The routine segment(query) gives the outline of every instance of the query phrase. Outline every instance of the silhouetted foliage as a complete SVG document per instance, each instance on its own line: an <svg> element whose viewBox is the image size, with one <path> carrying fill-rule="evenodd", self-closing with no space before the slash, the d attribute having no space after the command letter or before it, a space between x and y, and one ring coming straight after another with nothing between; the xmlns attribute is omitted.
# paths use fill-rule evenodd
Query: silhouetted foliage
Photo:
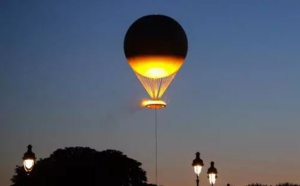
<svg viewBox="0 0 300 186"><path fill-rule="evenodd" d="M299 184L295 184L287 182L285 183L281 183L275 185L277 186L300 186ZM246 186L269 186L267 184L255 183L251 183L253 184L249 184Z"/></svg>
<svg viewBox="0 0 300 186"><path fill-rule="evenodd" d="M11 178L12 186L88 186L148 186L147 181L146 172L140 167L141 163L133 159L129 158L120 151L112 150L99 151L86 147L71 147L63 149L59 149L54 152L47 158L38 160L30 175L27 175L22 166L17 166L15 170L15 175Z"/></svg>
<svg viewBox="0 0 300 186"><path fill-rule="evenodd" d="M299 184L290 183L288 182L284 182L286 183L281 183L275 185L277 186L300 186Z"/></svg>
<svg viewBox="0 0 300 186"><path fill-rule="evenodd" d="M267 184L255 183L251 183L251 184L246 185L248 186L269 186Z"/></svg>

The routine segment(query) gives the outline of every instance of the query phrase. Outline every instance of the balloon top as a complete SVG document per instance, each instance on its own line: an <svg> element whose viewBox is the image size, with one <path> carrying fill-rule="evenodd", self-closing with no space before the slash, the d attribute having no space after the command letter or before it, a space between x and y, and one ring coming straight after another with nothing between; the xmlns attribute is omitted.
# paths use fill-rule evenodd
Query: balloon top
<svg viewBox="0 0 300 186"><path fill-rule="evenodd" d="M185 32L179 23L172 18L164 15L148 15L140 18L133 23L128 30L125 37L124 44L124 48L125 54L127 58L138 56L152 55L174 56L182 58L185 58L187 54L188 44L187 38Z"/></svg>
<svg viewBox="0 0 300 186"><path fill-rule="evenodd" d="M140 18L131 25L126 34L124 41L124 50L128 63L135 72L143 76L150 78L161 78L169 76L176 73L180 69L184 62L186 55L187 55L188 43L186 35L180 24L170 17L162 15L149 15Z"/></svg>

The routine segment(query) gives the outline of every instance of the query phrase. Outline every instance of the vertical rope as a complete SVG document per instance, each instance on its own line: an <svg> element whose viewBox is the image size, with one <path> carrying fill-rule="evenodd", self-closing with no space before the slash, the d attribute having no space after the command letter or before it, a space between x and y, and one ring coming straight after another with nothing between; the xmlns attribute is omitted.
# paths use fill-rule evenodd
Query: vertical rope
<svg viewBox="0 0 300 186"><path fill-rule="evenodd" d="M155 166L156 164L155 173L155 183L157 186L157 182L158 178L157 179L158 172L157 165L158 165L157 161L158 163L157 159L158 155L157 151L158 153L158 148L156 147L158 147L157 132L157 110L155 107Z"/></svg>

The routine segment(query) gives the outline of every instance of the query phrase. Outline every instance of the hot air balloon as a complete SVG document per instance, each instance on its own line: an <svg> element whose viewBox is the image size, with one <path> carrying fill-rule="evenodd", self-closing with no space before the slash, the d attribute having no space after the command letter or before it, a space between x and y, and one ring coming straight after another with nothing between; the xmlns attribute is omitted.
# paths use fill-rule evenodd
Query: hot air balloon
<svg viewBox="0 0 300 186"><path fill-rule="evenodd" d="M166 107L166 103L161 98L174 78L176 74L183 64L186 56L187 55L188 43L186 35L180 24L170 17L163 15L148 15L138 19L129 27L124 40L124 51L128 63L145 89L148 93L151 99L143 102L143 106L153 109L157 109Z"/></svg>

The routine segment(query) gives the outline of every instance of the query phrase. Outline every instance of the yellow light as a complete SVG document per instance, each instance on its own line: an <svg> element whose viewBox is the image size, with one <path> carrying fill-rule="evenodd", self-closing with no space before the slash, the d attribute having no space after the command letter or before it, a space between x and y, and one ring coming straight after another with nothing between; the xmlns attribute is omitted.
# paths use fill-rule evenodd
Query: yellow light
<svg viewBox="0 0 300 186"><path fill-rule="evenodd" d="M145 77L137 73L136 74L138 78L149 95L152 100L159 100L165 92L172 81L176 74L173 74L164 78L156 78L154 79Z"/></svg>
<svg viewBox="0 0 300 186"><path fill-rule="evenodd" d="M32 159L25 159L23 162L24 168L26 172L30 172L32 169L34 164L34 160Z"/></svg>
<svg viewBox="0 0 300 186"><path fill-rule="evenodd" d="M142 102L142 106L148 108L152 109L156 109L165 108L166 107L166 103L164 101L160 100L145 100L143 101Z"/></svg>
<svg viewBox="0 0 300 186"><path fill-rule="evenodd" d="M139 57L134 57L128 58L128 62L132 69L137 73L146 77L151 78L161 78L169 76L172 74L176 73L180 68L184 62L184 58L182 58L174 56L138 56Z"/></svg>

